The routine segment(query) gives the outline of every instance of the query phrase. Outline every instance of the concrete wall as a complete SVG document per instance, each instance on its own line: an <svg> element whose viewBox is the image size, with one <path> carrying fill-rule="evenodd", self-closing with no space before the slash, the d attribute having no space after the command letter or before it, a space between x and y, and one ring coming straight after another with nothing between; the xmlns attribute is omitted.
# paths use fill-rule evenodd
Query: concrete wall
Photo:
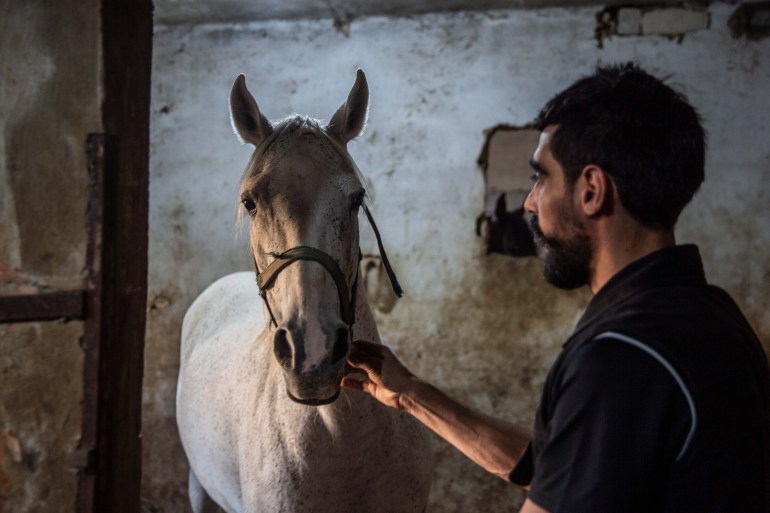
<svg viewBox="0 0 770 513"><path fill-rule="evenodd" d="M238 144L229 126L227 100L233 78L242 72L264 113L273 119L297 112L328 119L349 91L357 66L366 70L371 89L370 122L365 134L348 147L369 182L373 210L406 295L389 314L377 313L381 333L415 372L480 410L525 424L531 423L546 371L590 297L585 290L566 294L548 287L541 278L542 264L534 258L520 259L484 255L482 241L474 236L474 220L484 207L484 178L474 162L484 142L484 130L501 123L522 124L531 120L545 100L599 63L635 60L656 75L670 75L703 114L710 137L706 182L680 221L679 241L700 243L710 280L731 291L770 350L770 267L766 258L770 251L770 153L767 122L770 84L770 41L732 40L726 22L734 6L717 3L710 6L711 26L680 39L655 36L607 38L600 49L594 35L596 9L556 9L355 20L346 34L335 29L330 20L295 22L155 27L152 112L149 302L144 395L144 497L165 512L185 511L186 464L178 442L174 419L174 396L181 315L197 294L218 276L251 267L246 238L235 238L236 184L252 149ZM512 511L524 495L513 486L484 473L443 442L436 439L438 465L430 512ZM371 232L363 228L363 252L377 252Z"/></svg>
<svg viewBox="0 0 770 513"><path fill-rule="evenodd" d="M39 290L81 288L86 249L86 166L85 143L88 132L101 132L100 28L99 0L67 0L55 2L31 2L11 0L0 3L0 212L0 293L33 293ZM82 353L79 343L83 330L82 322L0 325L0 512L74 512L77 476L68 463L80 435L82 384Z"/></svg>

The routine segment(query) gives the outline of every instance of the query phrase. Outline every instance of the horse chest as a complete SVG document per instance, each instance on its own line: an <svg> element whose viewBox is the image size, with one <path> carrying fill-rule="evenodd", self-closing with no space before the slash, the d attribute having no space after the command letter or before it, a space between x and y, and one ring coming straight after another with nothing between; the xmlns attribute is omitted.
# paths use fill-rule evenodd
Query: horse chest
<svg viewBox="0 0 770 513"><path fill-rule="evenodd" d="M377 512L382 511L408 511L422 500L409 496L427 493L422 483L429 479L431 454L425 449L424 433L404 414L386 409L367 396L345 390L335 404L319 407L302 406L289 400L269 351L270 344L263 339L249 345L228 342L228 337L214 337L208 347L217 349L219 356L216 360L200 346L187 364L199 376L209 376L193 388L190 399L184 401L187 412L208 411L208 416L200 416L183 431L199 451L189 451L191 465L206 470L198 477L212 495L241 512L266 511L303 513L337 511ZM392 509L401 498L408 498L407 502ZM209 374L202 374L205 366Z"/></svg>
<svg viewBox="0 0 770 513"><path fill-rule="evenodd" d="M338 402L345 406L328 406L315 409L292 425L282 422L273 424L273 431L245 446L247 454L241 454L243 511L291 511L297 513L344 511L371 513L390 511L412 511L416 505L424 502L425 487L421 483L429 479L431 455L423 438L424 432L396 412L386 411L366 397L345 392ZM297 418L283 412L279 419Z"/></svg>

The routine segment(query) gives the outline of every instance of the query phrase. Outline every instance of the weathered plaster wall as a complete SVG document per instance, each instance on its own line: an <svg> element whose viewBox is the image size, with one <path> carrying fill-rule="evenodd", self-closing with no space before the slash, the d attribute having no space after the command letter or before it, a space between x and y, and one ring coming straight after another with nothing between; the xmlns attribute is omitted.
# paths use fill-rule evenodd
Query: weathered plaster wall
<svg viewBox="0 0 770 513"><path fill-rule="evenodd" d="M769 267L770 161L767 121L770 84L770 41L731 40L726 22L734 6L713 4L711 28L686 35L682 41L660 37L609 38L600 50L594 37L595 9L558 9L363 19L352 22L348 36L334 29L331 21L156 27L152 111L149 305L144 394L144 497L166 512L185 511L186 464L178 443L174 419L174 395L181 316L194 297L216 277L251 266L245 238L235 236L236 184L252 150L238 144L228 124L227 97L234 77L242 72L266 116L274 118L297 112L328 119L347 94L358 66L367 71L372 97L369 128L349 149L368 181L374 213L406 294L391 313L377 315L382 334L415 372L483 411L525 424L531 422L545 374L589 298L587 291L564 293L544 285L538 260L484 255L482 244L474 235L474 219L484 206L484 180L474 162L484 142L484 130L501 123L526 124L550 96L600 63L634 59L657 75L671 75L702 113L711 139L706 183L680 221L679 241L700 243L710 278L733 294L770 350ZM482 472L446 444L437 440L438 465L431 512L512 511L524 496L518 489ZM364 227L363 252L377 252L371 233Z"/></svg>
<svg viewBox="0 0 770 513"><path fill-rule="evenodd" d="M66 0L55 2L7 1L0 3L0 198L0 293L29 292L48 288L63 289L83 287L81 273L86 258L86 183L85 134L100 131L99 1ZM83 330L81 322L0 325L0 512L74 512L77 475L67 463L80 435L82 384L82 352L78 342Z"/></svg>

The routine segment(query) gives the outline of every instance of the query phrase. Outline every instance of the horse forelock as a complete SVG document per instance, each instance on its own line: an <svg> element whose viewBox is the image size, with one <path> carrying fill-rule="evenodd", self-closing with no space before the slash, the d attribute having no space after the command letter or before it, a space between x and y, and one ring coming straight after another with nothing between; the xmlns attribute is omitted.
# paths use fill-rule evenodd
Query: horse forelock
<svg viewBox="0 0 770 513"><path fill-rule="evenodd" d="M296 142L304 135L313 134L317 136L318 146L327 143L334 149L336 153L356 176L364 183L359 169L348 152L344 144L330 134L321 126L319 121L305 116L294 115L277 122L274 127L273 132L255 149L239 182L240 189L248 188L251 181L257 178L278 161L285 156L288 151L302 149Z"/></svg>
<svg viewBox="0 0 770 513"><path fill-rule="evenodd" d="M335 170L350 171L356 178L367 192L366 181L358 166L348 152L346 146L323 128L320 121L306 116L298 115L291 115L274 123L272 132L254 151L238 183L238 204L240 204L240 195L243 190L253 188L256 181L268 170L284 157L288 151L299 148L297 142L303 135L310 134L316 135L321 144L326 142L330 146L346 165L342 168L335 168ZM239 226L243 219L243 209L239 207L237 217Z"/></svg>

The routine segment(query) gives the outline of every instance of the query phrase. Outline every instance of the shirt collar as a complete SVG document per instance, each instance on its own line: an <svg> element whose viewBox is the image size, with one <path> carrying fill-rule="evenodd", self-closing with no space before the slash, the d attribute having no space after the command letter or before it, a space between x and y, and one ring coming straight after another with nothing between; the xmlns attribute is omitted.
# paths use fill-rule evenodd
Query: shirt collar
<svg viewBox="0 0 770 513"><path fill-rule="evenodd" d="M578 332L604 311L614 305L643 290L674 285L705 285L706 281L701 259L697 246L690 244L677 246L669 246L645 256L631 263L614 275L598 292L592 299L578 323L574 331Z"/></svg>

